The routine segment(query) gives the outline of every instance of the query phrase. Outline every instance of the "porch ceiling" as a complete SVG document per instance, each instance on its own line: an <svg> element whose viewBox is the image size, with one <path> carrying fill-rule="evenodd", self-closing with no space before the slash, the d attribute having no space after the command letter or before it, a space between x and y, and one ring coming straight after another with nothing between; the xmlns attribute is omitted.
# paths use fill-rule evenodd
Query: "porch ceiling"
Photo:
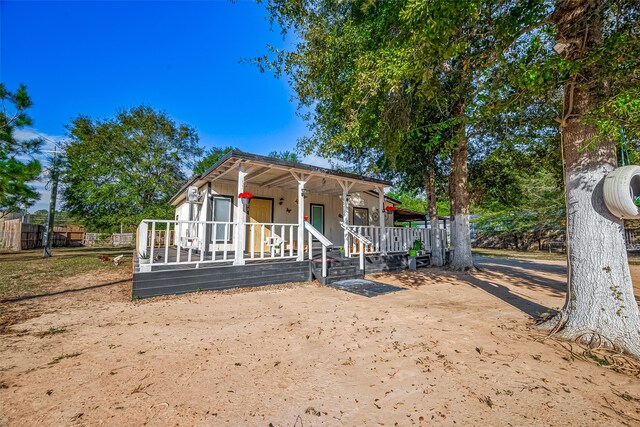
<svg viewBox="0 0 640 427"><path fill-rule="evenodd" d="M238 173L241 168L248 172L245 181L245 187L278 188L286 190L293 190L297 188L298 184L296 177L301 177L306 181L305 190L314 193L341 195L343 191L341 183L350 187L350 192L375 190L391 186L390 182L322 168L304 164L290 162L268 157L236 152L230 152L213 167L198 177L193 179L177 193L171 201L172 205L177 205L184 197L186 187L192 185L200 186L208 182L223 182L228 184L237 182Z"/></svg>

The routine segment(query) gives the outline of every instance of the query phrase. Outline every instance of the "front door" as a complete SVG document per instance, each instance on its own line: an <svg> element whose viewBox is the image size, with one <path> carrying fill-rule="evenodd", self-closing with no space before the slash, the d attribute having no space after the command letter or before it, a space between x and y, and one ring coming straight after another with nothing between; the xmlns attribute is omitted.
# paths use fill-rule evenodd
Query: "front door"
<svg viewBox="0 0 640 427"><path fill-rule="evenodd" d="M273 222L272 214L273 212L273 200L255 197L251 199L249 206L249 223L269 223ZM248 234L248 248L253 240L253 246L250 250L254 252L260 252L261 248L267 253L271 250L266 244L267 239L271 236L271 226L265 226L264 228L258 225L252 227L254 235Z"/></svg>
<svg viewBox="0 0 640 427"><path fill-rule="evenodd" d="M312 226L322 234L324 235L325 232L324 227L324 205L320 204L310 204L310 222Z"/></svg>

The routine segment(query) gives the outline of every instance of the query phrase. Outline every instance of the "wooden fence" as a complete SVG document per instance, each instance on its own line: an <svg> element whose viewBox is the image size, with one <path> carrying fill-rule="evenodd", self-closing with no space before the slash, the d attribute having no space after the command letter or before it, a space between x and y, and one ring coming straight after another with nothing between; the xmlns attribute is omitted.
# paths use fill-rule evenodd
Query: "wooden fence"
<svg viewBox="0 0 640 427"><path fill-rule="evenodd" d="M115 233L111 235L111 244L114 246L124 246L133 245L135 240L135 233Z"/></svg>
<svg viewBox="0 0 640 427"><path fill-rule="evenodd" d="M21 223L21 236L20 249L24 250L33 249L40 247L42 247L42 242L45 230L45 227L41 225L25 223ZM54 236L53 246L60 246L55 244L56 240Z"/></svg>
<svg viewBox="0 0 640 427"><path fill-rule="evenodd" d="M12 219L14 220L0 221L0 249L15 251L33 249L41 247L45 231L45 227L37 224L22 223L20 219ZM53 233L52 246L56 247L73 246L79 246L83 244L84 236L85 232L84 227L75 225L54 226Z"/></svg>
<svg viewBox="0 0 640 427"><path fill-rule="evenodd" d="M13 219L11 220L0 221L0 249L14 251L19 251L21 248L21 219Z"/></svg>

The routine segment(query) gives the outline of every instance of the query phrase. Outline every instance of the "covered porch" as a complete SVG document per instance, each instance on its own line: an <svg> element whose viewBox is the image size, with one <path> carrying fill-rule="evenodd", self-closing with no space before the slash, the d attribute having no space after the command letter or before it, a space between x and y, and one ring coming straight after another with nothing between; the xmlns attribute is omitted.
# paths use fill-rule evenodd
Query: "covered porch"
<svg viewBox="0 0 640 427"><path fill-rule="evenodd" d="M384 190L392 184L386 181L323 168L240 152L230 152L211 168L185 185L171 201L176 208L176 218L172 220L147 219L140 222L137 232L137 272L149 272L174 268L199 268L204 266L227 265L240 266L251 263L291 261L316 261L321 264L320 274L326 278L329 252L335 258L359 258L360 270L364 270L365 256L404 253L412 247L417 239L426 253L431 249L430 236L426 228L393 227L395 202L384 197ZM252 197L237 197L248 192Z"/></svg>

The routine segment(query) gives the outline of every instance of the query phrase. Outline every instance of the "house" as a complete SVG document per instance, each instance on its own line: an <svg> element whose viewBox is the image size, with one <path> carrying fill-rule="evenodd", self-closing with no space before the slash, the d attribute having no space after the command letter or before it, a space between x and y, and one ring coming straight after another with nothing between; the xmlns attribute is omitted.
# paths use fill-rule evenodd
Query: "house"
<svg viewBox="0 0 640 427"><path fill-rule="evenodd" d="M406 254L416 240L421 241L427 259L431 245L427 228L394 227L394 213L399 203L384 196L384 190L390 186L390 182L310 165L236 151L230 151L208 170L190 180L170 201L176 210L174 220L143 220L138 228L133 294L140 297L213 289L308 280L314 277L324 283L346 278L362 277L365 272L396 270L406 267Z"/></svg>

